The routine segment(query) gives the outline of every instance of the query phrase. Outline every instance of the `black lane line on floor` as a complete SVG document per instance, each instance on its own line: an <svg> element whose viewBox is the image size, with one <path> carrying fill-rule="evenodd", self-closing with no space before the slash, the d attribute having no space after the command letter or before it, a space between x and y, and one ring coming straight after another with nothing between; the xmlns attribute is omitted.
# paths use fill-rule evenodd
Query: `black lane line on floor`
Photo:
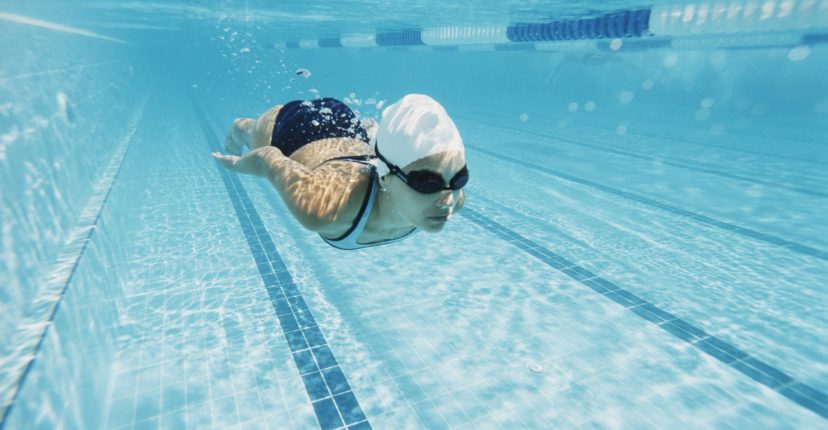
<svg viewBox="0 0 828 430"><path fill-rule="evenodd" d="M459 213L476 224L542 261L546 264L648 321L761 384L778 392L789 399L823 417L828 419L828 395L796 380L781 370L759 360L729 343L709 334L702 329L683 319L660 308L644 299L561 256L472 209L465 207Z"/></svg>
<svg viewBox="0 0 828 430"><path fill-rule="evenodd" d="M654 199L621 190L578 177L545 167L535 165L527 161L515 158L493 151L466 144L466 148L486 154L501 160L506 160L519 165L523 168L527 168L542 172L563 179L603 191L607 193L660 209L705 224L738 234L767 243L782 247L794 252L823 260L828 262L828 252L823 250L767 234L726 222L660 202Z"/></svg>
<svg viewBox="0 0 828 430"><path fill-rule="evenodd" d="M233 206L283 332L321 428L327 430L344 428L365 430L371 427L335 357L281 257L247 193L236 175L215 162ZM194 110L211 151L224 152L207 119L195 98L191 96Z"/></svg>
<svg viewBox="0 0 828 430"><path fill-rule="evenodd" d="M657 157L640 154L635 152L619 150L588 143L569 138L500 125L495 126L480 120L467 117L460 117L460 118L487 126L505 129L521 133L561 142L571 145L585 147L609 153L650 162L657 162L667 165L714 175L726 178L790 191L815 197L828 198L828 193L801 187L791 186L745 176L732 174L718 169L679 161L672 161L663 157Z"/></svg>

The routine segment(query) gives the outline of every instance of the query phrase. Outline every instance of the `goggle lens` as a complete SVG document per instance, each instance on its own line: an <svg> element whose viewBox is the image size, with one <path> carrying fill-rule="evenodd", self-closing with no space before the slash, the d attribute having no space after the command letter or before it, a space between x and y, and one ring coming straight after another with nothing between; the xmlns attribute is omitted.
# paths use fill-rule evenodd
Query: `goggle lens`
<svg viewBox="0 0 828 430"><path fill-rule="evenodd" d="M414 171L407 175L408 183L413 189L422 193L433 193L443 190L447 188L444 183L442 177L434 172L426 171ZM464 166L452 179L448 188L452 190L458 190L464 187L468 181L469 177L468 170Z"/></svg>

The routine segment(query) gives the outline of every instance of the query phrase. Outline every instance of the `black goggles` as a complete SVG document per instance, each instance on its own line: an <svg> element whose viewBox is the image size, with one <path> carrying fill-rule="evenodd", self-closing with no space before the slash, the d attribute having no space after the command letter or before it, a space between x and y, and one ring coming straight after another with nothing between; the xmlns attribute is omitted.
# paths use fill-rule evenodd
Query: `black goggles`
<svg viewBox="0 0 828 430"><path fill-rule="evenodd" d="M458 190L464 187L468 181L469 177L467 166L458 171L450 181L448 186L446 186L442 176L435 172L426 170L421 170L413 171L406 175L400 168L386 160L376 148L376 155L388 166L391 173L393 173L411 188L421 193L428 194L435 193L444 190Z"/></svg>

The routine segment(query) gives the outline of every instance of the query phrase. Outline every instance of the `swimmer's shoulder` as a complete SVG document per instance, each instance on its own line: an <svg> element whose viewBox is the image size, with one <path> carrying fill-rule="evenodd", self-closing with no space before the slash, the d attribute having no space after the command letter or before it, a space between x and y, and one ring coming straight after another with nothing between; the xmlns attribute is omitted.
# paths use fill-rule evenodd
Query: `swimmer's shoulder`
<svg viewBox="0 0 828 430"><path fill-rule="evenodd" d="M337 237L342 235L350 228L357 216L365 200L373 177L370 166L346 160L331 160L323 163L314 168L311 175L312 184L309 184L309 191L315 193L315 199L319 200L320 207L327 208L317 212L317 217L312 221L318 227L314 230L328 237Z"/></svg>
<svg viewBox="0 0 828 430"><path fill-rule="evenodd" d="M348 138L331 138L308 143L292 153L290 159L305 166L307 170L283 196L297 219L304 227L331 237L337 237L336 233L347 231L359 212L371 184L372 177L371 166L348 160L334 160L338 157L365 155L373 155L373 150L362 141Z"/></svg>

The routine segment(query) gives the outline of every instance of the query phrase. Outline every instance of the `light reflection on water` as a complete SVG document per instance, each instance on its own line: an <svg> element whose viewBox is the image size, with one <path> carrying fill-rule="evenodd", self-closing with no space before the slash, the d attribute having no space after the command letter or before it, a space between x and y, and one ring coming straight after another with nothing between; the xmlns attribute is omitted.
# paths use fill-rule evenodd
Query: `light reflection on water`
<svg viewBox="0 0 828 430"><path fill-rule="evenodd" d="M107 203L8 423L24 428L33 416L55 427L198 427L264 423L289 428L317 427L316 416L187 97L187 89L206 107L213 130L222 138L232 120L294 98L334 96L378 120L382 107L408 92L426 92L443 101L463 134L473 178L467 189L468 207L822 392L828 391L825 305L828 267L817 251L828 249L824 211L826 90L824 45L794 45L778 49L670 49L625 53L626 41L607 41L612 52L454 52L261 50L261 45L289 36L298 39L389 27L536 21L554 9L559 17L631 5L624 1L585 7L552 2L473 4L451 13L430 2L418 2L405 12L384 3L366 22L363 3L311 4L292 12L249 2L248 7L99 2L62 15L61 7L12 11L75 26L53 34L3 21L4 37L21 43L5 44L0 79L0 173L2 180L2 331L9 334L42 288L40 280L58 254L90 194L89 186L107 163L141 96L154 95ZM291 218L268 183L247 177L241 179L374 428L506 427L582 427L663 428L678 422L689 428L817 428L822 418L574 281L460 214L438 235L421 235L392 246L345 253L327 246ZM177 46L203 35L187 55L110 46L105 38L84 36L80 29L146 46ZM8 386L24 352L12 342L2 349L3 386ZM682 211L700 214L718 223L702 222ZM285 25L273 30L268 23L289 18ZM762 241L737 228L763 233Z"/></svg>

